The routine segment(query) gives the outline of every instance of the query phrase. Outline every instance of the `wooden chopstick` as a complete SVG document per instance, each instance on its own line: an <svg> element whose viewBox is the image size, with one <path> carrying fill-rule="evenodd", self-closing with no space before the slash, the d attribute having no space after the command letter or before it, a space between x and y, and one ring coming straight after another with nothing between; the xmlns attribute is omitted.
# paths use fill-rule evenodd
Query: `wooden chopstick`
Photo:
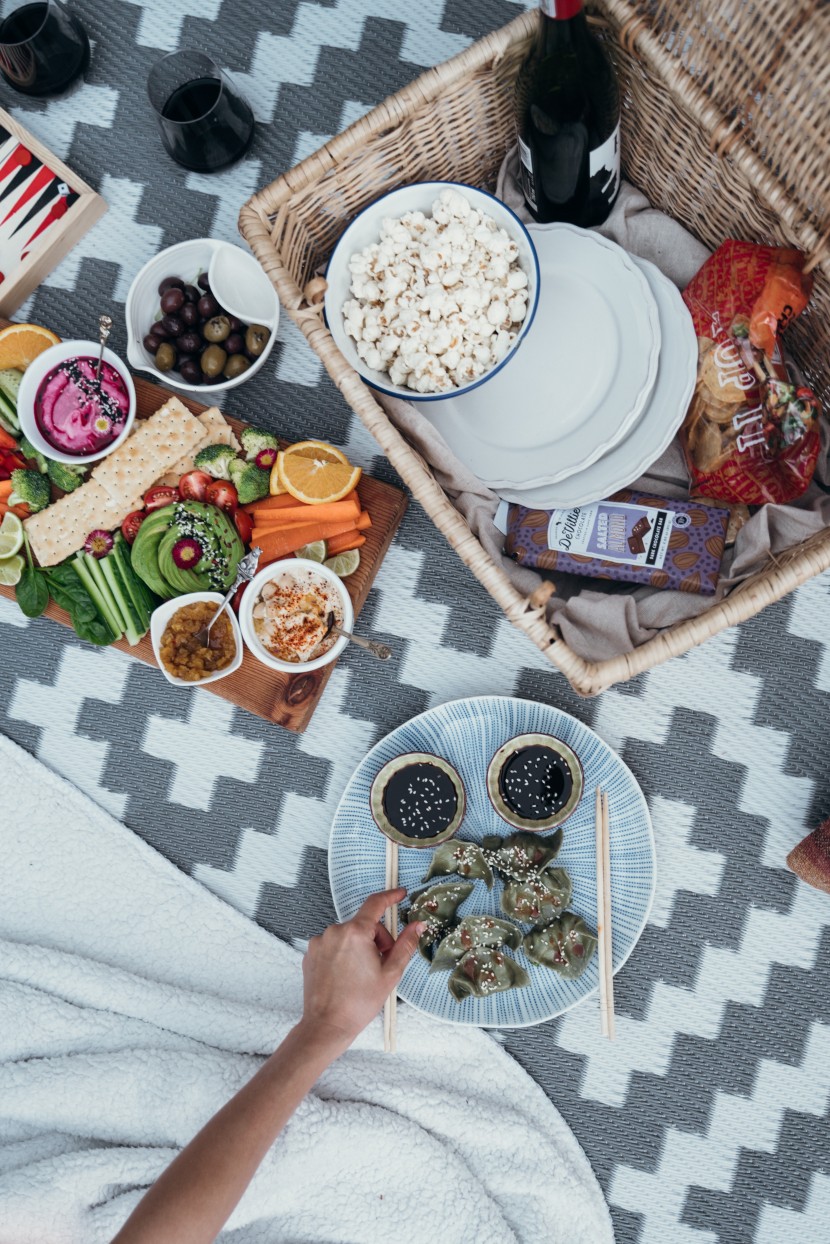
<svg viewBox="0 0 830 1244"><path fill-rule="evenodd" d="M384 1003L384 1052L396 1052L396 1005L397 999L396 990L393 990ZM387 891L398 887L398 845L386 838L385 878ZM396 904L389 908L384 917L385 926L392 937L397 939L398 925L398 908Z"/></svg>
<svg viewBox="0 0 830 1244"><path fill-rule="evenodd" d="M614 1008L610 860L610 808L607 794L597 787L595 803L596 862L597 878L597 926L599 971L601 1032L611 1040L615 1040L615 1021Z"/></svg>

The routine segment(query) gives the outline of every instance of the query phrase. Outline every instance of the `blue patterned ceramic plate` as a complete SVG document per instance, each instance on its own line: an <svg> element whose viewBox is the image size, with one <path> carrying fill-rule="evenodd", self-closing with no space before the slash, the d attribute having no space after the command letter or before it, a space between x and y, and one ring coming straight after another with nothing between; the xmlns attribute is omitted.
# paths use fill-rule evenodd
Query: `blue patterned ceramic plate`
<svg viewBox="0 0 830 1244"><path fill-rule="evenodd" d="M492 696L459 700L431 709L400 726L376 744L350 779L334 818L329 849L330 882L339 920L351 919L369 893L384 888L386 841L375 825L370 808L370 790L376 774L392 757L409 752L429 752L443 756L457 768L466 788L467 810L457 838L478 841L487 834L509 835L511 828L499 817L488 798L486 775L491 756L512 736L535 732L550 734L571 746L584 768L584 794L572 815L563 823L564 842L555 864L568 870L575 888L569 908L582 916L593 930L597 924L594 810L594 791L598 785L609 792L611 813L611 852L614 971L622 967L639 939L652 904L655 880L655 860L652 827L645 799L632 773L616 754L587 726L556 708L526 700ZM459 1003L448 993L446 972L429 972L427 962L417 954L404 974L398 993L405 1001L442 1021L508 1028L526 1026L552 1019L596 992L598 985L598 960L596 954L582 977L569 982L549 969L532 965L520 949L514 955L531 976L531 986L483 998L468 998ZM399 880L410 892L418 888L429 864L430 850L399 848ZM458 914L500 914L500 881L489 892L480 880Z"/></svg>

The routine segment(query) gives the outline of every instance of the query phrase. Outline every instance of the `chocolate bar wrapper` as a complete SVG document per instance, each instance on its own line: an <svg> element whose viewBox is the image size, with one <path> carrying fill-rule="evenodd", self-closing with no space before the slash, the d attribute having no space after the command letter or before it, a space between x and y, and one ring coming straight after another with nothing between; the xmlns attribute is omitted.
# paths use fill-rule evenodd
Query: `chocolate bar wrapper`
<svg viewBox="0 0 830 1244"><path fill-rule="evenodd" d="M528 567L706 595L714 594L717 586L730 510L694 502L661 498L627 489L604 501L585 506L550 511L536 510L513 504L508 507L505 553L521 564Z"/></svg>

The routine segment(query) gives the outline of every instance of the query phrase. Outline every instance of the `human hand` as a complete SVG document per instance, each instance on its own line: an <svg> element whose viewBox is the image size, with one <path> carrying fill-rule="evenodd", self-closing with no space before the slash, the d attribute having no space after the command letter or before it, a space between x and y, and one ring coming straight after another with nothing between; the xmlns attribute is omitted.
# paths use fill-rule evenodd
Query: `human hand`
<svg viewBox="0 0 830 1244"><path fill-rule="evenodd" d="M345 1049L379 1012L387 997L397 985L425 927L422 922L405 925L396 942L379 921L388 907L401 901L406 895L405 887L373 894L364 903L354 918L343 924L329 926L322 935L311 939L303 962L304 984L304 1012L301 1027L317 1038L328 1034L335 1046Z"/></svg>

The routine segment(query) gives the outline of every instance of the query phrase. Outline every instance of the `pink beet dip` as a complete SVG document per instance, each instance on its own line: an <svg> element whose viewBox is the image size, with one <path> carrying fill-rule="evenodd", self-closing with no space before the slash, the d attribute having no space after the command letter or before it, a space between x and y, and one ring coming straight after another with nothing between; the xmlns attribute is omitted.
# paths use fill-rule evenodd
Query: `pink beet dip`
<svg viewBox="0 0 830 1244"><path fill-rule="evenodd" d="M101 364L100 386L96 379L97 357L75 357L60 363L47 374L39 386L35 401L35 419L39 430L46 441L57 449L67 454L88 455L102 450L120 435L129 411L130 400L126 384L120 373L107 362Z"/></svg>

